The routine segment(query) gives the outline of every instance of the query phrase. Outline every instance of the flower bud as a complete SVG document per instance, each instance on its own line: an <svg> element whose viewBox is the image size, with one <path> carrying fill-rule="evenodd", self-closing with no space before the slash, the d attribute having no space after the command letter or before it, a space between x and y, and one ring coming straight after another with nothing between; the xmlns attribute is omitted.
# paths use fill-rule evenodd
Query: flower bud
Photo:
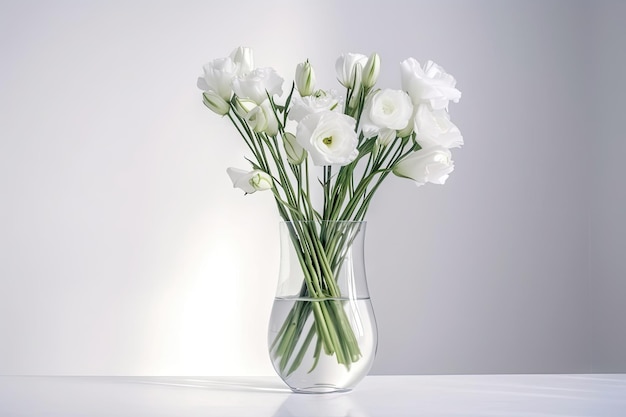
<svg viewBox="0 0 626 417"><path fill-rule="evenodd" d="M235 96L233 100L233 109L238 116L242 118L246 118L247 114L258 105L252 100Z"/></svg>
<svg viewBox="0 0 626 417"><path fill-rule="evenodd" d="M349 103L349 107L356 108L361 100L361 94L364 94L364 90L362 93L361 91L363 67L359 62L353 67L353 73L352 78L353 82L350 88L354 91L359 93L357 94L352 94Z"/></svg>
<svg viewBox="0 0 626 417"><path fill-rule="evenodd" d="M380 153L383 148L380 144L376 141L373 146L372 151L372 156L373 160L376 160L378 157Z"/></svg>
<svg viewBox="0 0 626 417"><path fill-rule="evenodd" d="M225 115L229 112L230 108L229 103L220 96L220 95L213 91L204 91L203 94L203 101L204 105L217 114L221 115Z"/></svg>
<svg viewBox="0 0 626 417"><path fill-rule="evenodd" d="M351 77L352 83L352 89L357 90L358 90L362 83L363 70L363 66L361 63L357 63L354 67L353 69L353 73Z"/></svg>
<svg viewBox="0 0 626 417"><path fill-rule="evenodd" d="M251 194L257 191L264 191L272 188L273 184L271 176L265 172L260 170L247 171L231 167L226 170L233 184L233 187L242 189L247 194Z"/></svg>
<svg viewBox="0 0 626 417"><path fill-rule="evenodd" d="M295 82L298 90L301 96L304 97L311 95L313 93L315 86L315 75L313 69L308 60L303 63L298 64L296 69Z"/></svg>
<svg viewBox="0 0 626 417"><path fill-rule="evenodd" d="M387 128L383 128L378 132L373 148L373 156L375 160L379 153L389 145L396 139L396 131L392 129Z"/></svg>
<svg viewBox="0 0 626 417"><path fill-rule="evenodd" d="M307 151L296 141L296 137L291 133L285 132L283 139L284 148L287 156L287 159L290 164L297 165L301 164L305 160L307 156Z"/></svg>
<svg viewBox="0 0 626 417"><path fill-rule="evenodd" d="M268 134L270 136L275 136L278 132L278 121L269 101L268 99L265 102L249 111L245 117L246 120L250 126L255 132Z"/></svg>
<svg viewBox="0 0 626 417"><path fill-rule="evenodd" d="M382 147L385 147L392 143L396 138L396 131L392 129L384 128L379 131L376 141L376 144Z"/></svg>
<svg viewBox="0 0 626 417"><path fill-rule="evenodd" d="M364 87L369 88L373 87L376 83L379 75L380 69L380 59L378 54L374 53L369 57L363 69L362 79L362 83Z"/></svg>
<svg viewBox="0 0 626 417"><path fill-rule="evenodd" d="M273 185L271 177L265 172L259 170L255 170L249 180L250 185L257 191L262 191L272 189Z"/></svg>

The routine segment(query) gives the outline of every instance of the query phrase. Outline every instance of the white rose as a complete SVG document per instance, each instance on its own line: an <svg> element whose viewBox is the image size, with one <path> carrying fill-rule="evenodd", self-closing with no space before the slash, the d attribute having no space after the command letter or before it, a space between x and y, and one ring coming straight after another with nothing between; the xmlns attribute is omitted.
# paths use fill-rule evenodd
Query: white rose
<svg viewBox="0 0 626 417"><path fill-rule="evenodd" d="M460 130L450 120L449 114L444 109L436 110L432 110L426 105L421 105L417 107L415 115L415 125L416 139L422 147L427 147L433 145L438 145L447 148L452 148L461 147L464 142Z"/></svg>
<svg viewBox="0 0 626 417"><path fill-rule="evenodd" d="M339 82L346 88L352 88L359 84L363 68L367 63L368 59L366 55L351 53L347 53L341 55L336 62L336 71Z"/></svg>
<svg viewBox="0 0 626 417"><path fill-rule="evenodd" d="M232 81L237 72L237 66L230 57L226 57L213 60L203 66L204 76L198 78L197 87L204 91L213 91L226 101L230 100L232 93Z"/></svg>
<svg viewBox="0 0 626 417"><path fill-rule="evenodd" d="M245 117L246 120L250 126L254 131L259 133L263 132L271 136L275 136L278 132L278 121L272 107L270 102L266 99L261 105L255 107L248 111Z"/></svg>
<svg viewBox="0 0 626 417"><path fill-rule="evenodd" d="M412 179L419 186L423 185L429 182L436 184L444 184L447 179L454 168L453 162L451 159L451 153L449 149L437 146L428 148L424 148L410 154L399 162L393 169L393 173L397 176Z"/></svg>
<svg viewBox="0 0 626 417"><path fill-rule="evenodd" d="M367 97L365 102L361 119L361 127L365 138L376 136L382 128L397 130L404 129L407 125L413 113L413 106L410 98L405 91L386 89L377 91Z"/></svg>
<svg viewBox="0 0 626 417"><path fill-rule="evenodd" d="M328 165L346 165L355 159L358 155L357 144L358 146L358 138L355 131L356 121L352 117L339 113L331 111L322 111L324 112L313 113L307 116L298 124L296 134L296 140L311 156L314 164L319 166Z"/></svg>
<svg viewBox="0 0 626 417"><path fill-rule="evenodd" d="M237 75L244 75L252 71L254 68L253 52L252 49L245 47L238 47L237 49L233 50L230 56L237 68Z"/></svg>
<svg viewBox="0 0 626 417"><path fill-rule="evenodd" d="M409 58L401 63L401 70L402 86L404 90L408 92L415 105L423 103L429 103L432 108L436 110L441 109L447 109L449 101L458 102L461 96L461 92L455 88L456 81L452 75L446 73L440 66L429 60L423 68L415 58Z"/></svg>
<svg viewBox="0 0 626 417"><path fill-rule="evenodd" d="M314 95L303 97L293 96L288 118L298 122L310 114L329 110L342 111L341 103L341 99L336 91L332 90L328 92L319 89Z"/></svg>
<svg viewBox="0 0 626 417"><path fill-rule="evenodd" d="M247 171L231 167L226 170L233 184L234 188L240 188L247 194L251 194L257 191L261 191L271 189L273 186L272 178L266 173L259 170Z"/></svg>
<svg viewBox="0 0 626 417"><path fill-rule="evenodd" d="M282 94L282 85L284 80L277 73L274 68L257 68L247 74L238 76L233 79L233 89L236 95L243 98L248 98L258 104L260 104L267 99L268 93L270 96Z"/></svg>

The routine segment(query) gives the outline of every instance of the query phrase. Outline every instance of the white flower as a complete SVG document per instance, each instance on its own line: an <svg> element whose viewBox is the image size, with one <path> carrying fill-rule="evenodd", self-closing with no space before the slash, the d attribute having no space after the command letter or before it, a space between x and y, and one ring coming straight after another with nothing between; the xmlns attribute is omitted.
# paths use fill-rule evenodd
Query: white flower
<svg viewBox="0 0 626 417"><path fill-rule="evenodd" d="M283 80L274 69L269 68L257 68L247 74L238 76L233 79L233 90L237 96L250 99L256 103L260 104L267 99L268 93L270 96L282 94L282 88Z"/></svg>
<svg viewBox="0 0 626 417"><path fill-rule="evenodd" d="M229 112L230 108L229 103L213 91L204 91L203 94L203 103L211 110L217 114L221 115L225 115Z"/></svg>
<svg viewBox="0 0 626 417"><path fill-rule="evenodd" d="M257 106L255 102L249 99L237 97L233 98L233 108L236 114L241 118L245 118L249 112Z"/></svg>
<svg viewBox="0 0 626 417"><path fill-rule="evenodd" d="M377 91L367 97L364 106L361 121L361 126L365 138L376 136L380 129L384 128L396 130L404 129L407 125L413 113L413 106L409 97L405 91L386 89Z"/></svg>
<svg viewBox="0 0 626 417"><path fill-rule="evenodd" d="M416 139L422 147L427 147L433 145L438 145L447 148L452 148L461 147L464 142L460 130L450 120L449 114L444 109L436 110L432 110L426 105L419 105L415 113L415 125Z"/></svg>
<svg viewBox="0 0 626 417"><path fill-rule="evenodd" d="M295 79L295 83L297 88L299 92L302 97L310 96L313 92L315 87L316 78L313 69L308 60L303 63L298 64L296 70Z"/></svg>
<svg viewBox="0 0 626 417"><path fill-rule="evenodd" d="M341 102L341 97L333 90L326 92L322 90L318 90L314 95L303 97L294 96L292 99L291 109L290 109L288 118L298 122L310 114L323 111L332 110L340 112L342 111Z"/></svg>
<svg viewBox="0 0 626 417"><path fill-rule="evenodd" d="M376 145L380 147L384 147L388 145L394 141L392 140L395 140L397 136L396 134L396 130L384 128L380 130L376 139Z"/></svg>
<svg viewBox="0 0 626 417"><path fill-rule="evenodd" d="M278 121L271 105L271 104L267 98L264 102L248 111L245 117L246 120L250 126L254 131L259 133L264 132L271 136L275 136L278 132Z"/></svg>
<svg viewBox="0 0 626 417"><path fill-rule="evenodd" d="M341 55L336 62L336 71L339 82L346 88L354 88L361 82L361 75L363 68L367 63L368 59L365 55L352 53L347 53Z"/></svg>
<svg viewBox="0 0 626 417"><path fill-rule="evenodd" d="M299 165L305 160L307 156L307 152L296 140L296 136L289 132L285 132L283 139L283 143L287 158L288 162L294 165Z"/></svg>
<svg viewBox="0 0 626 417"><path fill-rule="evenodd" d="M339 113L331 111L322 111L324 112L312 113L301 120L297 127L296 140L302 147L308 151L312 158L314 164L319 166L328 165L346 165L355 159L358 155L357 144L358 146L358 138L355 131L356 121L352 117Z"/></svg>
<svg viewBox="0 0 626 417"><path fill-rule="evenodd" d="M226 170L233 184L234 188L240 188L247 194L251 194L257 191L261 191L271 189L273 186L272 178L266 173L259 170L247 171L231 167Z"/></svg>
<svg viewBox="0 0 626 417"><path fill-rule="evenodd" d="M237 66L230 57L226 57L213 60L203 66L204 76L198 78L197 85L201 90L208 91L213 91L226 101L230 100L232 93L232 81L237 72Z"/></svg>
<svg viewBox="0 0 626 417"><path fill-rule="evenodd" d="M254 68L253 52L252 49L245 47L238 47L237 49L233 50L230 56L237 68L237 75L244 75L252 71Z"/></svg>
<svg viewBox="0 0 626 417"><path fill-rule="evenodd" d="M447 179L454 168L451 158L451 153L449 149L437 146L428 148L424 148L410 154L399 162L393 169L393 173L398 176L411 179L419 186L423 185L429 182L436 184L444 184Z"/></svg>
<svg viewBox="0 0 626 417"><path fill-rule="evenodd" d="M449 101L458 102L461 96L461 92L455 88L456 81L452 75L446 73L440 66L429 60L423 68L415 58L409 58L401 63L402 88L408 92L415 105L423 103L429 103L433 110L443 109L447 109Z"/></svg>
<svg viewBox="0 0 626 417"><path fill-rule="evenodd" d="M377 53L373 53L369 58L363 69L362 78L363 87L370 88L374 86L378 78L380 70L380 58Z"/></svg>

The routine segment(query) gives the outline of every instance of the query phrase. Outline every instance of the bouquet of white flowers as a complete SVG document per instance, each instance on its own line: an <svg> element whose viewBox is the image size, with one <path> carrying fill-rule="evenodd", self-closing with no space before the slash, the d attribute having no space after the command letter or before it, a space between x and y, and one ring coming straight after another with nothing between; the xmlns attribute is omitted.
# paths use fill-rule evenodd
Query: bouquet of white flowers
<svg viewBox="0 0 626 417"><path fill-rule="evenodd" d="M420 186L428 183L443 184L453 169L450 149L462 146L463 139L458 128L451 122L448 112L449 101L457 102L462 94L455 88L456 80L439 66L429 60L423 67L412 57L400 63L401 89L375 89L380 69L379 55L343 54L336 61L337 76L346 93L340 96L335 90L316 89L316 78L312 65L307 61L297 64L294 81L283 101L283 80L273 68L254 68L252 50L240 47L227 57L213 60L204 66L204 75L198 79L198 87L203 90L203 102L212 112L228 117L247 145L249 169L228 168L228 173L235 187L242 189L247 194L268 189L273 194L281 217L286 222L304 277L299 297L323 302L294 305L272 344L271 351L279 370L289 374L299 367L303 353L317 335L314 367L322 353L336 357L336 362L348 368L360 358L360 349L339 302L342 296L337 280L337 273L354 238L354 232L344 225L362 221L377 189L390 173L410 179ZM304 324L312 315L314 320L307 334L304 329ZM322 188L315 194L312 187L317 181Z"/></svg>

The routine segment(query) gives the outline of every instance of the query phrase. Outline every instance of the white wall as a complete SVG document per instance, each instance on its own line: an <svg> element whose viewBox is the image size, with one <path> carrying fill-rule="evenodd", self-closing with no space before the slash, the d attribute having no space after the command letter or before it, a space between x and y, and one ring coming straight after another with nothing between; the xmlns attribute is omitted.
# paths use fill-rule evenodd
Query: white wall
<svg viewBox="0 0 626 417"><path fill-rule="evenodd" d="M309 57L324 87L334 86L334 60L341 52L378 52L383 60L382 86L399 86L397 62L411 55L421 61L433 59L455 75L464 97L450 109L468 144L455 153L456 170L446 186L421 188L395 178L382 188L370 211L367 244L369 281L380 327L380 345L374 373L584 372L591 370L587 222L588 154L587 102L589 5L581 2L384 2L354 1L344 2L190 2L3 2L0 7L0 196L0 374L142 374L203 375L272 374L266 351L265 333L277 274L277 218L269 194L244 197L231 187L224 168L245 165L243 146L227 123L204 109L195 82L203 63L243 44L254 48L259 66L273 66L288 79L297 63Z"/></svg>

